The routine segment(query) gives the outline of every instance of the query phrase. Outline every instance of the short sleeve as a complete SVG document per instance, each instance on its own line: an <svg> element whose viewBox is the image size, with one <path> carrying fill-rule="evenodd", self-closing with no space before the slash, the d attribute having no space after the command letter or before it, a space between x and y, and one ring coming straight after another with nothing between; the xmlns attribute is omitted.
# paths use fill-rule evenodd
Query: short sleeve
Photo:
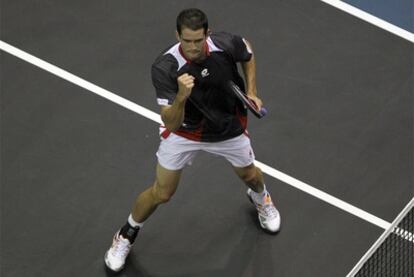
<svg viewBox="0 0 414 277"><path fill-rule="evenodd" d="M159 105L164 106L172 105L177 93L178 88L176 80L173 77L168 67L163 66L159 64L154 64L151 69L152 82L156 92L157 102Z"/></svg>
<svg viewBox="0 0 414 277"><path fill-rule="evenodd" d="M234 62L245 62L250 60L252 56L252 51L248 46L245 39L238 35L234 35L226 32L219 32L211 35L213 41L218 47L226 52L232 56Z"/></svg>

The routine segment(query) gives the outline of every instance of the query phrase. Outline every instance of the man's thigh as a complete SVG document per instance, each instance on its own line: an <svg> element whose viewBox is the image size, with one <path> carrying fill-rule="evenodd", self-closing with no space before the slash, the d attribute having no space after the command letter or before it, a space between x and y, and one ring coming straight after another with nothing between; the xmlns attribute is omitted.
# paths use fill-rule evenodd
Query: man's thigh
<svg viewBox="0 0 414 277"><path fill-rule="evenodd" d="M158 158L158 163L165 169L172 171L183 169L186 165L190 165L192 163L200 149L200 143L192 141L174 134L170 134L166 139L162 138L159 148L156 154Z"/></svg>
<svg viewBox="0 0 414 277"><path fill-rule="evenodd" d="M163 193L171 195L175 192L178 186L180 179L182 170L170 170L165 168L157 162L156 174L156 178L155 187L157 191Z"/></svg>

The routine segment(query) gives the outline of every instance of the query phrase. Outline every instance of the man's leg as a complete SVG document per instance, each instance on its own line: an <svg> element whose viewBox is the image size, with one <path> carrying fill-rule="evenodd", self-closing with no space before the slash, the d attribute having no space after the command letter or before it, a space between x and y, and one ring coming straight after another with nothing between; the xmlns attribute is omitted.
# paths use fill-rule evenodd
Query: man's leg
<svg viewBox="0 0 414 277"><path fill-rule="evenodd" d="M158 162L156 170L156 180L152 186L148 188L137 197L133 207L131 215L134 221L139 222L144 222L155 210L160 204L165 203L169 201L176 190L179 183L180 178L182 170L169 170L162 167Z"/></svg>
<svg viewBox="0 0 414 277"><path fill-rule="evenodd" d="M277 232L280 227L280 216L271 199L270 195L267 191L264 182L262 171L254 165L255 156L249 138L245 133L239 136L225 141L210 144L207 146L203 147L203 150L226 158L233 166L233 168L236 173L244 182L249 188L247 192L248 196L255 205L257 210L260 223L263 228L271 232Z"/></svg>
<svg viewBox="0 0 414 277"><path fill-rule="evenodd" d="M249 188L247 192L249 198L255 205L258 212L258 216L261 227L273 233L278 232L280 228L280 215L278 211L275 207L271 199L270 193L266 189L263 176L261 170L252 163L246 167L233 167L236 173L244 182Z"/></svg>
<svg viewBox="0 0 414 277"><path fill-rule="evenodd" d="M123 267L125 263L125 260L137 235L139 230L143 225L144 221L153 213L160 204L168 202L176 191L180 178L182 170L169 170L164 168L158 162L156 170L156 179L153 185L148 188L137 197L133 206L131 214L128 219L127 223L115 234L112 245L105 255L105 263L112 271L120 271Z"/></svg>
<svg viewBox="0 0 414 277"><path fill-rule="evenodd" d="M252 163L249 166L245 167L233 167L236 173L245 183L248 187L254 191L254 192L259 193L263 192L264 188L264 179L261 170Z"/></svg>

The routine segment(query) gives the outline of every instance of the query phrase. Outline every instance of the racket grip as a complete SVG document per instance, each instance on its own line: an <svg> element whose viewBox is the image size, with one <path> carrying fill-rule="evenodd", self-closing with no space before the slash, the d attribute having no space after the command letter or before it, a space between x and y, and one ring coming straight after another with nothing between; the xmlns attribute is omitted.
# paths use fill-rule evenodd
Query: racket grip
<svg viewBox="0 0 414 277"><path fill-rule="evenodd" d="M267 114L268 112L266 108L262 107L259 112L262 116L268 115Z"/></svg>

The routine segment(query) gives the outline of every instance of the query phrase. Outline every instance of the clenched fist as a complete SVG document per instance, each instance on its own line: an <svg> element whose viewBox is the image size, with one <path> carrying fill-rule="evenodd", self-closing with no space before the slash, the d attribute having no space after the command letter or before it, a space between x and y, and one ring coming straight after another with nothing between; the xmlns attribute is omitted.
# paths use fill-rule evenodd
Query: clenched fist
<svg viewBox="0 0 414 277"><path fill-rule="evenodd" d="M181 98L183 100L187 99L191 94L192 88L194 87L194 83L195 77L192 76L186 73L182 75L181 75L177 78L178 88L178 94L177 96Z"/></svg>

